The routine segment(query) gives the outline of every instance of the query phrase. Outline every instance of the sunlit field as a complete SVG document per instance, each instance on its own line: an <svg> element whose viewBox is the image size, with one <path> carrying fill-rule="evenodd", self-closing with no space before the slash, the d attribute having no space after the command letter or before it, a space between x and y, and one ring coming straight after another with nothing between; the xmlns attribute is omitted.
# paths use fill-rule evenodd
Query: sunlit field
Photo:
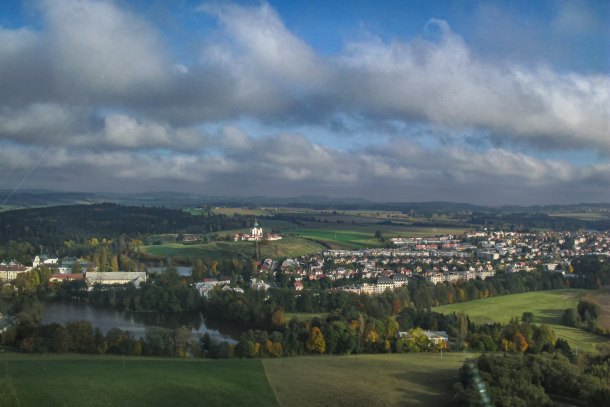
<svg viewBox="0 0 610 407"><path fill-rule="evenodd" d="M591 291L578 289L567 289L563 290L540 291L499 296L484 299L435 307L433 311L444 313L463 312L467 314L473 322L480 323L498 322L507 323L511 318L516 317L520 319L524 312L532 312L534 316L534 322L547 324L556 332L557 336L566 339L572 347L593 352L599 344L610 344L610 341L600 336L592 334L583 330L564 326L560 324L562 314L566 308L575 308L580 300Z"/></svg>
<svg viewBox="0 0 610 407"><path fill-rule="evenodd" d="M205 360L108 356L66 355L38 355L2 354L0 358L1 384L4 390L14 391L20 407L87 406L140 406L144 407L189 406L273 406L277 403L268 383L260 360Z"/></svg>

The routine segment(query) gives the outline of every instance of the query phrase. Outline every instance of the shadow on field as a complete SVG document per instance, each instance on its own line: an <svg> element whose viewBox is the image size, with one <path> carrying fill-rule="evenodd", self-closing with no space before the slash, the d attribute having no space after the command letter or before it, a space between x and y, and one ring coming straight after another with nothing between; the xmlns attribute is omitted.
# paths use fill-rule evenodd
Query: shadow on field
<svg viewBox="0 0 610 407"><path fill-rule="evenodd" d="M453 390L454 384L458 382L459 378L459 374L458 369L435 369L430 372L424 371L403 373L391 375L396 379L405 384L404 387L398 389L402 394L401 401L401 405L414 406L450 406L454 405L453 398L454 391Z"/></svg>
<svg viewBox="0 0 610 407"><path fill-rule="evenodd" d="M544 309L534 312L534 319L535 323L542 324L559 324L564 311L563 309Z"/></svg>

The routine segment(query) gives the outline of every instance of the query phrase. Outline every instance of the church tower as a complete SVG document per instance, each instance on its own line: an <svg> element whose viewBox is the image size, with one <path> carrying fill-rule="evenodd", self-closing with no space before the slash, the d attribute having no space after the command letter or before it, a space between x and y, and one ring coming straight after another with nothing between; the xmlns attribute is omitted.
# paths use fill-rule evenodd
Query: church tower
<svg viewBox="0 0 610 407"><path fill-rule="evenodd" d="M255 222L253 227L251 230L251 235L254 239L255 240L262 240L263 238L263 230L255 218Z"/></svg>

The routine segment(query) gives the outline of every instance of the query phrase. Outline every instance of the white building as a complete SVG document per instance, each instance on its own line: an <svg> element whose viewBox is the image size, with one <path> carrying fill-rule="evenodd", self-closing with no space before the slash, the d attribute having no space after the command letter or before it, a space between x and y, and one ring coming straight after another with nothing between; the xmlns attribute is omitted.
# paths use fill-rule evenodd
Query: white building
<svg viewBox="0 0 610 407"><path fill-rule="evenodd" d="M125 272L120 271L116 272L85 272L85 280L90 291L95 284L106 285L121 285L131 283L133 283L137 288L141 283L146 281L146 272Z"/></svg>

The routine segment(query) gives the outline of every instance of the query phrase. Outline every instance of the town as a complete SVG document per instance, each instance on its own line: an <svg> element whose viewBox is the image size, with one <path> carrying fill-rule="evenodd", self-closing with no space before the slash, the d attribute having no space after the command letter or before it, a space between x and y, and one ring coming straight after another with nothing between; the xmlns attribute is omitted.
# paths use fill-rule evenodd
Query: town
<svg viewBox="0 0 610 407"><path fill-rule="evenodd" d="M575 257L587 255L610 256L610 235L606 232L560 232L548 231L533 233L494 231L480 231L454 235L439 236L432 238L389 238L392 247L351 250L327 250L294 258L265 259L259 263L255 275L248 283L249 289L264 290L278 286L278 280L289 281L296 292L312 286L313 282L326 281L330 290L346 291L361 294L377 294L407 285L410 278L422 279L433 284L462 280L485 279L499 273L507 273L537 271L560 273L567 278L573 277L571 263ZM41 255L34 258L31 265L19 264L13 261L0 263L0 280L9 281L15 280L18 275L38 267L46 267L50 272L49 281L84 280L91 290L95 284L112 285L132 283L137 287L150 274L156 274L165 271L167 267L145 266L143 271L129 272L125 271L97 272L97 265L87 260L68 257L56 258ZM242 290L247 287L237 287L228 276L219 278L205 278L196 285L202 295L207 297L212 288ZM253 240L268 239L257 222L251 235L240 234L236 241L248 236L257 236ZM183 276L191 276L192 266L179 266L175 269ZM280 234L270 234L269 240L282 239Z"/></svg>

